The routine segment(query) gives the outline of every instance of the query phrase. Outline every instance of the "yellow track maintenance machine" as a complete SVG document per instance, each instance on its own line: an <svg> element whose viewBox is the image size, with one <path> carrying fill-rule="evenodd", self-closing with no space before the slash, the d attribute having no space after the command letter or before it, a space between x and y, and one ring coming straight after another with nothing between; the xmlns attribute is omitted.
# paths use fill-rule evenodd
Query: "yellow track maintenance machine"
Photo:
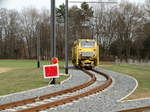
<svg viewBox="0 0 150 112"><path fill-rule="evenodd" d="M72 48L72 62L75 67L89 67L91 68L96 66L99 65L99 46L96 40L92 39L79 39L75 41Z"/></svg>

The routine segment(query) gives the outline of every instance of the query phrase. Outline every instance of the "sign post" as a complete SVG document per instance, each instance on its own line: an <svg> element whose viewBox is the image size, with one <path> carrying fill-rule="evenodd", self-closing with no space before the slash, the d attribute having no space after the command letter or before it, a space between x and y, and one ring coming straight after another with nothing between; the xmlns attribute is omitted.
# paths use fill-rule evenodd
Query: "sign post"
<svg viewBox="0 0 150 112"><path fill-rule="evenodd" d="M56 13L55 4L55 0L51 0L51 58L55 57L56 55ZM53 78L51 84L55 84L56 80L55 82L55 78Z"/></svg>
<svg viewBox="0 0 150 112"><path fill-rule="evenodd" d="M57 64L58 63L58 59L55 57L53 58L52 59L52 64ZM56 79L54 77L51 82L51 84L55 84L56 83Z"/></svg>
<svg viewBox="0 0 150 112"><path fill-rule="evenodd" d="M66 61L65 69L65 73L68 74L68 0L65 0L65 63Z"/></svg>

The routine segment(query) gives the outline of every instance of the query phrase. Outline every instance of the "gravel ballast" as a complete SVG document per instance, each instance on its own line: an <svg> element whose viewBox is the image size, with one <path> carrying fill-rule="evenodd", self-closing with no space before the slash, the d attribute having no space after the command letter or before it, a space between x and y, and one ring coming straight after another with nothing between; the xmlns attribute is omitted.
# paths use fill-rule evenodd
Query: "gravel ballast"
<svg viewBox="0 0 150 112"><path fill-rule="evenodd" d="M59 85L52 86L54 85L52 85L39 88L27 91L21 92L16 93L3 96L0 96L0 104L3 104L16 101L25 99L30 98L36 97L41 95L46 94L52 93L57 91L62 90L76 86L81 84L91 79L90 78L87 74L86 74L78 70L74 69L70 69L69 72L71 78L69 79L71 80L65 81L63 84Z"/></svg>
<svg viewBox="0 0 150 112"><path fill-rule="evenodd" d="M49 112L118 112L116 111L127 109L131 107L139 107L139 104L145 106L149 105L149 100L143 100L145 101L140 100L132 102L133 101L128 101L131 103L118 101L123 98L124 98L131 92L133 92L137 86L137 81L133 78L123 74L110 71L99 68L96 68L99 70L105 73L110 75L112 77L113 81L112 85L103 91L100 92L93 95L91 95L70 103L58 106L58 107L47 110Z"/></svg>
<svg viewBox="0 0 150 112"><path fill-rule="evenodd" d="M57 107L48 109L49 110L41 111L42 112L116 112L122 110L140 107L147 106L149 106L150 104L150 99L141 99L129 101L120 101L122 100L136 89L137 85L137 81L133 78L123 74L107 70L106 70L99 68L95 68L98 70L107 74L111 76L113 80L112 85L110 86L106 89L102 91L97 93L83 98L73 102L58 106ZM48 87L48 86L41 88L28 91L9 95L0 97L0 102L1 104L13 101L15 100L15 101L32 97L38 96L42 94L52 93L52 92L68 88L78 85L85 82L89 80L89 76L85 75L86 74L78 70L72 69L70 69L68 73L72 75L71 79L65 82L61 85L52 86ZM106 80L103 77L96 75L98 81L92 86L95 86L101 84Z"/></svg>

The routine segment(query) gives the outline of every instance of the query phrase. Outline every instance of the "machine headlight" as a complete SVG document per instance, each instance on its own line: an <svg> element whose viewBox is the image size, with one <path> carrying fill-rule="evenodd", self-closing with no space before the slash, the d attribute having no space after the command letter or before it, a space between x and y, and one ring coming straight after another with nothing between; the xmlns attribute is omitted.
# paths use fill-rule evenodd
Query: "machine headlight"
<svg viewBox="0 0 150 112"><path fill-rule="evenodd" d="M91 52L93 53L93 57L97 56L96 55L96 53L95 52Z"/></svg>
<svg viewBox="0 0 150 112"><path fill-rule="evenodd" d="M82 57L82 52L79 52L79 57Z"/></svg>

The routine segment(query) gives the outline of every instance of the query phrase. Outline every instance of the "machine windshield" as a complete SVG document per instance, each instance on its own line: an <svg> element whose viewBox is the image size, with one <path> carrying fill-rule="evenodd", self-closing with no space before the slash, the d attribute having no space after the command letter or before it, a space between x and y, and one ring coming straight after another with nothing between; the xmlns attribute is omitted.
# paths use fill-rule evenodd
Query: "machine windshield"
<svg viewBox="0 0 150 112"><path fill-rule="evenodd" d="M82 41L81 43L81 47L84 48L94 48L94 46L95 42L93 41Z"/></svg>

